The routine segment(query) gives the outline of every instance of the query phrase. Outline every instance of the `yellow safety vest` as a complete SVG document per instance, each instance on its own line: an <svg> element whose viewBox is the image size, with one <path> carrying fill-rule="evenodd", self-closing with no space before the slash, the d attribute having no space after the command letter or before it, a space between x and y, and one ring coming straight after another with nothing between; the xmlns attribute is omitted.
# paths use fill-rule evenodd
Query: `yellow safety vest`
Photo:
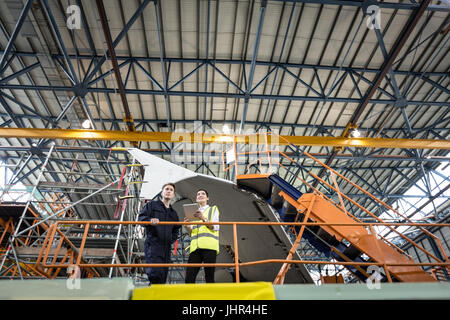
<svg viewBox="0 0 450 320"><path fill-rule="evenodd" d="M198 248L203 249L207 249L216 250L217 254L219 254L219 231L215 231L208 228L207 225L193 225L191 235L190 249L190 253L194 252ZM218 210L217 206L212 206L214 207L209 207L203 212L203 216L210 221L211 221L215 209L220 214L219 210ZM200 220L196 220L195 222Z"/></svg>

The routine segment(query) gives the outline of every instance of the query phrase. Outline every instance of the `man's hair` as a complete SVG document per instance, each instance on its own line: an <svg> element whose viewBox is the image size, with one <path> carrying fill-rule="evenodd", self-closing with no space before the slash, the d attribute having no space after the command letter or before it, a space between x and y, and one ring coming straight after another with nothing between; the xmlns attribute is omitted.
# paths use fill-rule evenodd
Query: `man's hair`
<svg viewBox="0 0 450 320"><path fill-rule="evenodd" d="M202 189L198 189L196 193L197 195L199 191L204 191L209 199L209 195L207 191L207 190L200 188Z"/></svg>
<svg viewBox="0 0 450 320"><path fill-rule="evenodd" d="M164 190L165 187L169 185L173 187L175 193L176 187L175 189L175 184L170 182L168 183L167 183L163 185L161 190Z"/></svg>

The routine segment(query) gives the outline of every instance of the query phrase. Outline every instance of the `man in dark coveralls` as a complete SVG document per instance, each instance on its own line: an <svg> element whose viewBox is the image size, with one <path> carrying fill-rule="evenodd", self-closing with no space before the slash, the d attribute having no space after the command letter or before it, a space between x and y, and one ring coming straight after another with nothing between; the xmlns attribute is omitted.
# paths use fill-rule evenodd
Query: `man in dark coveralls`
<svg viewBox="0 0 450 320"><path fill-rule="evenodd" d="M157 225L161 221L179 221L177 213L170 204L175 195L175 185L172 183L167 183L162 187L161 199L148 202L141 211L138 217L138 221L150 221L152 225L146 225L146 230L145 253L146 263L170 263L171 246L178 238L181 225ZM166 283L168 272L168 268L162 268L145 268L150 284L162 284Z"/></svg>

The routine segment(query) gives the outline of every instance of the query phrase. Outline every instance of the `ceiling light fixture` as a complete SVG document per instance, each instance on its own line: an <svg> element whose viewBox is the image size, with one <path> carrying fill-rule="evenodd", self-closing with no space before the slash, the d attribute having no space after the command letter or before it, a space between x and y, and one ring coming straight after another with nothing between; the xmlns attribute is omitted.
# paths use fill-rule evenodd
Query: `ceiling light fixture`
<svg viewBox="0 0 450 320"><path fill-rule="evenodd" d="M228 134L230 134L230 129L228 125L226 124L224 124L222 128L223 133Z"/></svg>
<svg viewBox="0 0 450 320"><path fill-rule="evenodd" d="M361 136L361 132L357 129L353 129L351 132L351 137L356 138L362 137Z"/></svg>
<svg viewBox="0 0 450 320"><path fill-rule="evenodd" d="M83 121L82 126L84 129L89 129L91 127L91 123L89 119L87 119Z"/></svg>

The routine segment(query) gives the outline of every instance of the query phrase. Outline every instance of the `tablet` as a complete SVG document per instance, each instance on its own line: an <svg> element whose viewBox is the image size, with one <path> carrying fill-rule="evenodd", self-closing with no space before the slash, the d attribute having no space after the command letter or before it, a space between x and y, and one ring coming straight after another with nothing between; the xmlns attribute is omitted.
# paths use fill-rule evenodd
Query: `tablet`
<svg viewBox="0 0 450 320"><path fill-rule="evenodd" d="M199 205L198 203L194 203L192 204L184 204L183 206L185 217L192 221L193 220L198 220L198 218L194 216L194 213L199 209Z"/></svg>

